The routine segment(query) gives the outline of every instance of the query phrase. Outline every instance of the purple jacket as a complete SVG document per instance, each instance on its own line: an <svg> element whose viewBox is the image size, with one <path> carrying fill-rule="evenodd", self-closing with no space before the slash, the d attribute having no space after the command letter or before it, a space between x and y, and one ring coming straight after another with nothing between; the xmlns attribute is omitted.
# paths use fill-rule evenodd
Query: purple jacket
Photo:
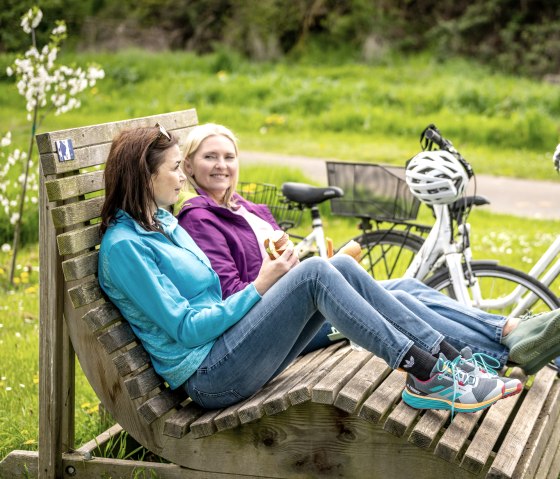
<svg viewBox="0 0 560 479"><path fill-rule="evenodd" d="M208 257L213 268L219 276L222 289L222 295L224 299L236 292L242 290L251 282L255 280L259 272L263 261L260 248L256 236L246 220L242 217L221 206L216 205L212 199L203 190L199 190L200 195L186 201L177 216L179 224L188 231L191 236ZM247 210L269 223L276 229L280 229L266 205L253 204L235 193L234 197L239 205L243 205Z"/></svg>

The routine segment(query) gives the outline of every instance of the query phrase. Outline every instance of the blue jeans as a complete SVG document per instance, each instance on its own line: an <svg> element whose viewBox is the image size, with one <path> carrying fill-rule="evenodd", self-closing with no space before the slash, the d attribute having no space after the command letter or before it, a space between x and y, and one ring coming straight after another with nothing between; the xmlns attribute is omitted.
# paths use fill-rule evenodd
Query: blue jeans
<svg viewBox="0 0 560 479"><path fill-rule="evenodd" d="M502 338L502 330L508 318L484 312L475 308L465 306L460 303L414 279L396 279L378 282L403 305L420 317L435 330L441 332L447 341L459 351L468 345L476 352L484 353L497 359L503 367L508 358L508 348L500 343ZM327 335L331 333L331 323L325 322L319 331L301 353L307 353L332 344Z"/></svg>
<svg viewBox="0 0 560 479"><path fill-rule="evenodd" d="M446 340L460 351L463 347L468 346L472 348L474 352L484 353L497 359L503 367L507 360L509 352L508 348L501 344L503 328L507 320L506 317L485 312L475 308L466 306L431 288L416 279L394 279L380 282L383 287L393 295L405 306L413 311L425 320L430 326L444 335Z"/></svg>
<svg viewBox="0 0 560 479"><path fill-rule="evenodd" d="M413 311L400 303L402 299L371 278L352 258L341 256L328 262L318 258L308 259L293 269L276 283L246 315L219 338L195 374L186 381L185 387L193 400L208 409L226 407L252 395L290 364L317 333L326 319L349 339L384 359L392 368L396 368L413 343L429 352L436 353L443 336ZM441 316L427 307L423 307L428 315ZM453 322L448 320L448 329L452 330Z"/></svg>

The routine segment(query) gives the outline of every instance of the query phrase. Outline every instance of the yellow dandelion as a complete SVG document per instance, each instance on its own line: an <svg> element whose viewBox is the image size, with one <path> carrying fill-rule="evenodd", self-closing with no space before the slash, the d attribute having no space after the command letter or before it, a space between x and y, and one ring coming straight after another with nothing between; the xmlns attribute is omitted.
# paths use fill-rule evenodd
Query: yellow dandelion
<svg viewBox="0 0 560 479"><path fill-rule="evenodd" d="M97 406L94 406L86 410L86 413L91 415L97 413L99 411Z"/></svg>
<svg viewBox="0 0 560 479"><path fill-rule="evenodd" d="M14 277L13 280L14 284L19 285L21 281L19 277Z"/></svg>
<svg viewBox="0 0 560 479"><path fill-rule="evenodd" d="M0 268L0 275L4 275L5 274L5 270L2 268Z"/></svg>
<svg viewBox="0 0 560 479"><path fill-rule="evenodd" d="M27 294L35 294L37 290L38 289L34 286L31 286L27 288L23 291Z"/></svg>
<svg viewBox="0 0 560 479"><path fill-rule="evenodd" d="M29 439L27 440L22 444L27 445L32 445L37 444L37 441L34 439Z"/></svg>

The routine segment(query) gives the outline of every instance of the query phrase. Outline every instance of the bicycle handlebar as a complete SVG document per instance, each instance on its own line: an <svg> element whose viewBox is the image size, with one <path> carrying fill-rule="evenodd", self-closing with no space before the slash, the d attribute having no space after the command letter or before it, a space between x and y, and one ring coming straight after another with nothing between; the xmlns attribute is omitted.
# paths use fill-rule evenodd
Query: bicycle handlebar
<svg viewBox="0 0 560 479"><path fill-rule="evenodd" d="M434 124L430 124L421 134L421 144L424 150L431 150L433 145L436 144L441 149L447 151L455 156L459 160L466 170L470 179L474 174L473 170L470 164L458 151L453 145L451 141L443 137L437 128ZM427 140L426 144L422 143L423 139Z"/></svg>

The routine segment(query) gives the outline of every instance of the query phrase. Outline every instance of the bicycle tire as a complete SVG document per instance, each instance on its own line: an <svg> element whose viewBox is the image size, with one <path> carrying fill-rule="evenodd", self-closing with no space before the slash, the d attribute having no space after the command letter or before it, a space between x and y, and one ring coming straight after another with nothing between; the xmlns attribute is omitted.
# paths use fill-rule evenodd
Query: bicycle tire
<svg viewBox="0 0 560 479"><path fill-rule="evenodd" d="M476 276L480 285L481 293L485 302L481 305L474 305L486 311L505 316L513 315L518 316L529 313L537 313L554 309L560 307L560 301L553 292L538 280L524 272L489 261L472 261L471 268L474 276ZM454 297L450 276L448 270L442 269L425 280L425 284L450 296ZM533 293L536 297L533 303L519 310L520 298L508 304L498 304L511 294L519 286L525 289L522 298L529 292Z"/></svg>
<svg viewBox="0 0 560 479"><path fill-rule="evenodd" d="M366 233L353 239L360 244L362 250L362 254L359 262L375 279L380 280L402 277L404 273L421 247L424 241L422 237L406 230L392 230L378 230Z"/></svg>

